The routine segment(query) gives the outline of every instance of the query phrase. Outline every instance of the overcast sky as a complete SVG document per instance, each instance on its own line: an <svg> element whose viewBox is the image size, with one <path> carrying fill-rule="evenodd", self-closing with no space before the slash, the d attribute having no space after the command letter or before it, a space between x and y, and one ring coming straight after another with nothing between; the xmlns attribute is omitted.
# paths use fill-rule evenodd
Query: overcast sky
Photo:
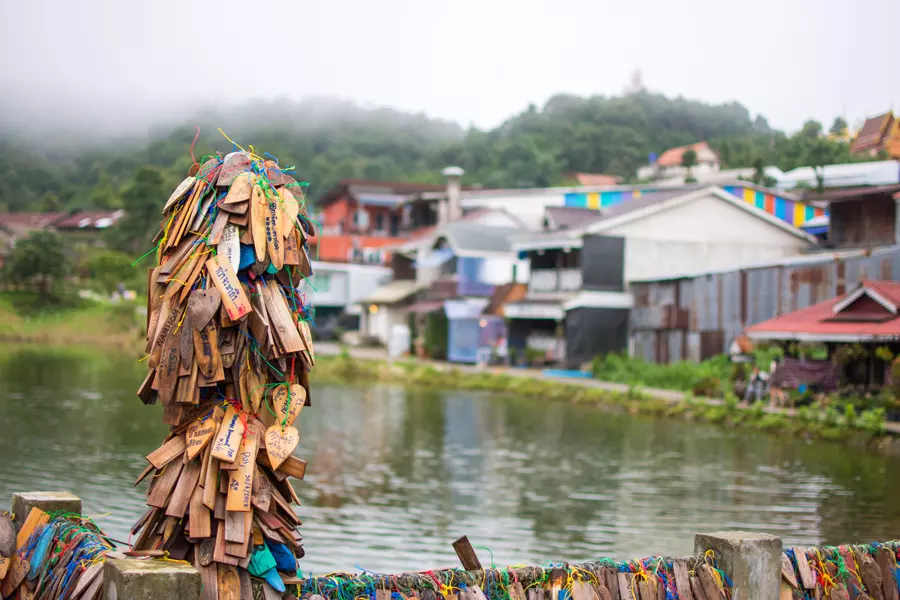
<svg viewBox="0 0 900 600"><path fill-rule="evenodd" d="M561 92L583 95L620 93L637 68L650 90L718 103L737 100L778 128L794 130L809 116L829 124L835 115L845 115L852 124L865 116L900 107L896 34L900 16L900 0L612 0L314 0L239 1L235 0L0 0L0 108L38 125L56 124L60 119L101 120L109 127L138 126L200 103L234 104L250 98L334 95L369 104L386 105L490 128L519 110Z"/></svg>

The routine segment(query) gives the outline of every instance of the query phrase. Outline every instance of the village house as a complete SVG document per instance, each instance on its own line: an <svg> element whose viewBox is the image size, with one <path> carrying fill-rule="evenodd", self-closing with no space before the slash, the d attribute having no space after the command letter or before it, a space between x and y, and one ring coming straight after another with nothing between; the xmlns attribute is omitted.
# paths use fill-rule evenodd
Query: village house
<svg viewBox="0 0 900 600"><path fill-rule="evenodd" d="M797 256L745 265L741 268L710 270L704 273L686 276L675 274L630 283L635 305L631 315L630 351L633 355L649 361L666 363L683 359L701 360L723 352L749 327L844 295L867 280L900 280L900 231L897 216L900 184L847 190L834 190L811 198L827 203L831 218L827 241L834 249L819 249Z"/></svg>
<svg viewBox="0 0 900 600"><path fill-rule="evenodd" d="M874 157L883 152L893 158L900 158L900 121L890 112L867 119L862 126L855 137L851 146L851 152L855 154L864 154Z"/></svg>
<svg viewBox="0 0 900 600"><path fill-rule="evenodd" d="M676 177L684 177L688 175L688 169L684 164L684 154L692 149L697 157L695 163L690 170L690 174L697 178L719 171L721 166L721 160L717 152L711 148L708 142L705 141L667 150L649 164L638 169L636 179L644 181L666 179Z"/></svg>
<svg viewBox="0 0 900 600"><path fill-rule="evenodd" d="M7 213L0 213L0 267L5 263L5 258L12 250L17 240L37 230L48 230L56 232L64 238L70 250L85 246L95 247L105 245L103 231L116 223L124 214L122 210L108 211L84 211L31 213L27 212Z"/></svg>
<svg viewBox="0 0 900 600"><path fill-rule="evenodd" d="M459 204L461 171L450 171L445 208L440 208L441 221L437 226L392 249L393 280L362 301L363 315L361 335L387 345L395 327L411 327L412 340L422 346L427 338L441 340L437 347L421 348L430 356L460 362L477 362L479 349L491 346L506 331L502 317L497 314L498 304L508 297L510 284L527 281L527 263L515 258L509 240L524 229L522 221L512 214L501 210L474 210L464 214Z"/></svg>
<svg viewBox="0 0 900 600"><path fill-rule="evenodd" d="M863 280L853 289L837 297L747 327L746 335L750 340L771 342L785 345L790 342L824 344L828 355L828 360L804 362L811 363L814 369L806 368L800 383L813 384L830 375L838 383L862 385L865 390L893 382L892 358L900 353L900 284L895 281L873 281ZM840 356L841 349L853 345L862 348L862 353L852 353L847 361L832 360Z"/></svg>
<svg viewBox="0 0 900 600"><path fill-rule="evenodd" d="M516 237L512 244L519 257L529 259L530 277L526 299L506 306L506 316L511 320L510 341L531 343L539 337L543 346L551 343L551 334L560 346L565 339L565 364L574 367L600 353L624 351L628 348L628 315L633 302L629 281L692 273L698 270L732 268L764 260L796 255L816 243L814 238L778 216L792 214L795 207L780 206L769 213L764 205L797 201L763 192L762 207L749 194L747 200L716 186L696 189L674 188L647 192L599 210L579 208L548 208L545 220L545 231ZM805 216L805 205L800 205Z"/></svg>

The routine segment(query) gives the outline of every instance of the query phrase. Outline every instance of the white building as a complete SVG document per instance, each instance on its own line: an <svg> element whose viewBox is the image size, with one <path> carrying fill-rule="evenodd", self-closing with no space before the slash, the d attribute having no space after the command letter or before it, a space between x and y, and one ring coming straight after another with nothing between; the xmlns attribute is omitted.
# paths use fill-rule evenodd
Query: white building
<svg viewBox="0 0 900 600"><path fill-rule="evenodd" d="M638 169L636 177L640 180L651 180L687 177L688 169L683 164L684 154L689 150L693 150L696 155L695 165L691 169L692 176L699 180L700 177L714 173L720 170L721 160L717 152L711 148L706 141L667 150L654 162Z"/></svg>

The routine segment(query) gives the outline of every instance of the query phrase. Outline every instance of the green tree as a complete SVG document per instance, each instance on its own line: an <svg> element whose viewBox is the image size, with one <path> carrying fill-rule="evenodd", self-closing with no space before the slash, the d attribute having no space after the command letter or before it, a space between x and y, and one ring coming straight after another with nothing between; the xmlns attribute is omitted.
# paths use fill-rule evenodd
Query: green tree
<svg viewBox="0 0 900 600"><path fill-rule="evenodd" d="M52 191L48 191L43 194L40 202L42 212L51 212L60 211L62 207L60 198Z"/></svg>
<svg viewBox="0 0 900 600"><path fill-rule="evenodd" d="M692 147L683 153L682 158L682 166L686 167L687 173L685 179L685 183L692 183L697 181L693 176L692 168L697 164L697 153Z"/></svg>
<svg viewBox="0 0 900 600"><path fill-rule="evenodd" d="M843 118L839 116L835 118L833 123L829 131L831 135L838 137L844 136L848 128L847 121Z"/></svg>
<svg viewBox="0 0 900 600"><path fill-rule="evenodd" d="M109 240L113 247L124 252L135 252L147 250L155 233L158 229L161 218L161 209L169 196L162 175L157 169L150 167L142 167L137 172L132 182L122 195L124 215L109 232Z"/></svg>
<svg viewBox="0 0 900 600"><path fill-rule="evenodd" d="M17 241L3 268L3 278L13 283L29 285L35 285L44 298L54 297L64 280L69 264L62 239L54 232L38 230Z"/></svg>

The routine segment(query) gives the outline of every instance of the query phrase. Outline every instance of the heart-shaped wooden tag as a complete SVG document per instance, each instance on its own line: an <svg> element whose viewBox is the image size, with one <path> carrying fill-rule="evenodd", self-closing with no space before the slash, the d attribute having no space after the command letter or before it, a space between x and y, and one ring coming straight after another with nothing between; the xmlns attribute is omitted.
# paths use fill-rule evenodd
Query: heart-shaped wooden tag
<svg viewBox="0 0 900 600"><path fill-rule="evenodd" d="M217 311L221 303L221 294L217 287L211 287L206 290L194 290L189 297L188 306L188 312L190 316L190 322L194 329L199 331L205 328Z"/></svg>
<svg viewBox="0 0 900 600"><path fill-rule="evenodd" d="M283 424L289 426L293 425L297 417L300 413L305 403L306 397L306 392L304 388L297 384L290 385L290 393L275 394L273 397L273 407L276 414L276 424ZM285 389L282 385L278 389Z"/></svg>
<svg viewBox="0 0 900 600"><path fill-rule="evenodd" d="M299 433L297 429L293 427L288 427L282 428L278 423L268 428L265 435L267 453L273 470L277 470L282 463L290 456L299 443Z"/></svg>
<svg viewBox="0 0 900 600"><path fill-rule="evenodd" d="M218 424L212 416L192 423L190 424L186 432L186 449L188 460L192 460L204 449L218 429Z"/></svg>

